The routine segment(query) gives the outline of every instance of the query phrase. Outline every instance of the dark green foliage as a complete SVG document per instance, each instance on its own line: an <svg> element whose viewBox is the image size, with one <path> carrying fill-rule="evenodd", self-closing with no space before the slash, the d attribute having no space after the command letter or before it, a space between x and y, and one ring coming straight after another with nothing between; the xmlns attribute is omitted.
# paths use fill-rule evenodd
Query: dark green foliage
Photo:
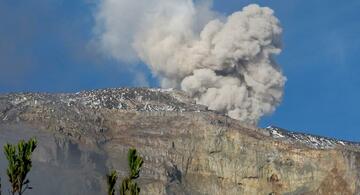
<svg viewBox="0 0 360 195"><path fill-rule="evenodd" d="M24 191L28 189L33 189L29 185L29 181L26 177L30 170L32 166L31 156L37 145L37 141L33 138L26 142L22 139L17 145L7 144L4 146L4 150L8 163L7 173L9 180L11 184L11 192L13 195L18 192L18 195L21 195Z"/></svg>
<svg viewBox="0 0 360 195"><path fill-rule="evenodd" d="M133 179L137 179L139 177L140 169L143 163L143 161L142 157L138 156L137 153L136 149L131 148L128 152L128 160L130 172L130 178Z"/></svg>
<svg viewBox="0 0 360 195"><path fill-rule="evenodd" d="M128 177L124 178L121 184L120 189L120 195L139 195L140 191L140 189L135 181L139 176L141 167L143 163L143 161L142 157L138 156L136 149L130 148L128 154L128 161L130 173Z"/></svg>
<svg viewBox="0 0 360 195"><path fill-rule="evenodd" d="M138 156L136 149L131 148L128 152L129 175L122 180L120 187L120 195L139 195L140 191L140 189L135 181L140 175L140 170L143 163L143 161L142 157ZM118 177L116 171L112 171L110 174L106 175L107 179L108 191L108 195L114 195L115 193L115 187Z"/></svg>
<svg viewBox="0 0 360 195"><path fill-rule="evenodd" d="M140 189L135 181L126 177L122 182L120 188L120 195L139 195L140 191Z"/></svg>
<svg viewBox="0 0 360 195"><path fill-rule="evenodd" d="M114 195L115 193L115 188L116 182L118 177L116 171L113 170L110 174L107 175L107 179L108 191L108 195Z"/></svg>

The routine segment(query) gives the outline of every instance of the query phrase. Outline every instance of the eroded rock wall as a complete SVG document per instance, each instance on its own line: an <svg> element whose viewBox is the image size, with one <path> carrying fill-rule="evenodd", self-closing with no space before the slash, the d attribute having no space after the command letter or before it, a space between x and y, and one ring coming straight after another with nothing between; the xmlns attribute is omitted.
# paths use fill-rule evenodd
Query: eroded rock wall
<svg viewBox="0 0 360 195"><path fill-rule="evenodd" d="M359 174L360 162L360 147L355 143L350 144L318 138L327 144L325 148L289 138L272 130L247 127L237 121L215 112L208 111L202 107L198 107L176 92L147 91L143 89L126 97L126 90L116 95L114 90L109 93L84 93L68 95L14 94L0 96L0 142L11 141L32 136L38 137L40 144L34 155L34 170L30 176L33 180L34 190L38 194L98 194L105 191L105 174L110 169L116 169L122 177L127 174L126 154L129 147L136 147L145 160L139 181L142 194L230 194L327 194L360 194ZM161 100L157 100L156 93L162 93ZM133 94L140 94L141 98ZM295 138L300 136L293 134ZM120 103L123 107L119 108Z"/></svg>

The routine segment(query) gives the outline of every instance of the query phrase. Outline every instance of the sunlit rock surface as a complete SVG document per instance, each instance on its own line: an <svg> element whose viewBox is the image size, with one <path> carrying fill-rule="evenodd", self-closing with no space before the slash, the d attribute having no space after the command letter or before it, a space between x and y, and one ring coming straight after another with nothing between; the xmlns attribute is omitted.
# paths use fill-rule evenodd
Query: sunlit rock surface
<svg viewBox="0 0 360 195"><path fill-rule="evenodd" d="M35 188L28 194L104 194L106 189L104 176L109 169L117 169L122 178L127 172L126 154L129 147L136 147L145 160L139 183L143 194L267 194L342 194L360 194L359 174L360 170L360 147L358 143L348 142L311 135L296 133L272 126L262 129L246 126L235 120L196 104L181 91L142 88L130 89L123 88L87 91L74 94L56 94L22 93L0 95L0 144L7 142L14 142L21 138L38 137L39 145L34 154L34 168L30 176L31 185ZM8 186L5 174L6 159L0 154L0 170L4 189Z"/></svg>

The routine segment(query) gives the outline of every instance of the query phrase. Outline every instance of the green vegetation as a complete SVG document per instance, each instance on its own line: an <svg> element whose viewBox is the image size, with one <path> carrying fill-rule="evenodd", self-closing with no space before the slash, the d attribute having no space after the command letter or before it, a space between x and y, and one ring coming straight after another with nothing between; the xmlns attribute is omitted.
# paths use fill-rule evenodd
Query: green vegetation
<svg viewBox="0 0 360 195"><path fill-rule="evenodd" d="M115 195L115 188L116 182L118 177L116 171L113 170L111 173L106 176L107 178L108 191L108 195Z"/></svg>
<svg viewBox="0 0 360 195"><path fill-rule="evenodd" d="M4 144L4 152L8 161L7 174L9 181L11 184L11 189L10 191L11 195L21 195L27 190L33 188L29 185L30 181L27 176L30 171L32 167L32 162L31 157L33 152L37 146L37 141L33 138L28 141L21 140L16 144ZM138 155L136 149L130 147L128 154L129 175L124 178L121 183L119 191L120 191L120 195L139 195L140 189L138 185L135 180L139 178L142 165L143 165L143 158ZM115 188L118 176L115 170L106 175L108 188L108 195L115 195ZM0 195L1 195L1 177L0 179Z"/></svg>
<svg viewBox="0 0 360 195"><path fill-rule="evenodd" d="M120 188L120 195L139 195L140 191L140 189L135 181L127 177L122 181Z"/></svg>
<svg viewBox="0 0 360 195"><path fill-rule="evenodd" d="M130 172L128 176L123 179L120 186L120 195L139 195L140 191L140 188L139 188L137 183L136 183L135 179L139 178L140 174L140 171L143 163L143 159L137 153L136 149L131 148L128 152L128 158L129 172ZM108 176L107 174L108 194L110 195L114 195L115 191L114 187L116 183L117 177L116 171L112 171Z"/></svg>
<svg viewBox="0 0 360 195"><path fill-rule="evenodd" d="M140 189L135 181L139 176L141 167L143 163L143 161L142 157L138 156L136 149L129 149L128 156L128 160L130 173L128 177L124 178L121 184L120 189L120 195L137 195L140 193Z"/></svg>
<svg viewBox="0 0 360 195"><path fill-rule="evenodd" d="M7 174L9 181L11 184L11 194L14 195L16 194L21 195L28 189L33 189L29 185L30 181L27 179L27 175L29 172L32 166L31 156L37 145L37 141L33 138L26 142L22 139L18 144L14 145L10 144L6 144L4 147L4 152L8 161Z"/></svg>
<svg viewBox="0 0 360 195"><path fill-rule="evenodd" d="M130 178L132 180L137 179L139 176L141 167L143 163L143 159L137 153L136 149L132 149L131 147L128 152L128 160L130 171L129 179Z"/></svg>

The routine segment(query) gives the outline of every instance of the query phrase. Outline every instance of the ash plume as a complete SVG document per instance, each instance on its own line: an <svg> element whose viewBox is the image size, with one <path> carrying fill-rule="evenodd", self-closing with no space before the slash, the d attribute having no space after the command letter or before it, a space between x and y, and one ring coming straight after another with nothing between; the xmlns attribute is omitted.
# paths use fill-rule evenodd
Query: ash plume
<svg viewBox="0 0 360 195"><path fill-rule="evenodd" d="M271 113L281 101L286 79L273 57L281 52L281 37L282 29L272 9L252 4L228 16L224 16L211 10L212 2L205 0L201 1L185 0L101 0L96 14L96 40L105 54L123 62L131 63L140 60L147 64L164 88L179 88L189 93L199 104L203 104L214 110L223 112L231 117L245 122L249 124L256 124L261 116Z"/></svg>

